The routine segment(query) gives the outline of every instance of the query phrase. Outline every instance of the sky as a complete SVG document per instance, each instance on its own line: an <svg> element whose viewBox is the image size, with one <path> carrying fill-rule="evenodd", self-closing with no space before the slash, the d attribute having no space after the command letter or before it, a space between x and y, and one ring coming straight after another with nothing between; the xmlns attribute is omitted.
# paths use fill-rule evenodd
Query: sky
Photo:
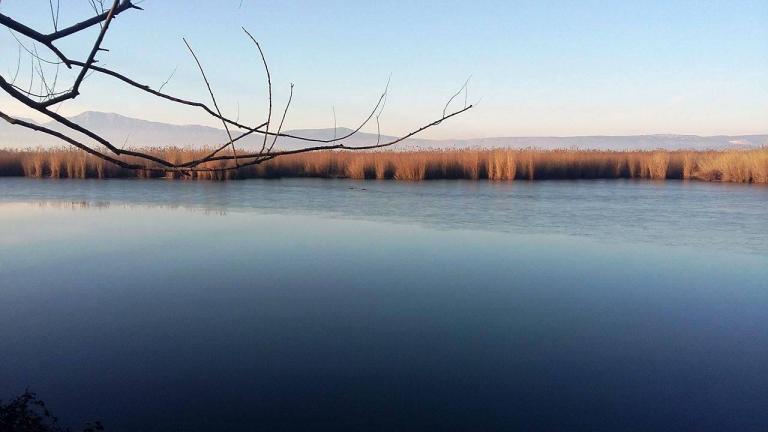
<svg viewBox="0 0 768 432"><path fill-rule="evenodd" d="M217 1L141 0L144 11L126 11L114 21L103 45L111 51L98 54L99 63L156 88L175 72L163 90L183 97L207 102L211 100L193 60L181 39L185 37L202 61L223 112L251 123L263 122L267 111L267 82L257 49L240 28L246 27L262 45L272 76L275 111L282 111L292 82L296 87L284 129L332 127L336 125L354 127L366 117L390 79L387 107L381 117L381 131L396 136L439 118L446 102L471 75L466 101L479 102L474 109L425 133L427 138L469 138L499 136L554 136L662 134L768 134L768 1L587 1L283 1L223 0ZM81 96L58 107L65 116L93 110L170 123L218 125L200 111L157 100L107 77L92 74L85 80ZM46 33L53 29L47 0L1 0L0 12ZM19 46L7 30L0 31L0 73L7 78L16 75ZM61 0L59 27L66 26L93 14L87 0ZM98 27L75 39L59 45L71 57L85 59ZM0 106L14 114L41 119L4 94ZM22 56L18 80L28 85L31 73L30 58ZM58 79L62 89L74 76L63 71ZM464 94L454 100L453 108L462 108ZM364 130L376 130L374 122Z"/></svg>

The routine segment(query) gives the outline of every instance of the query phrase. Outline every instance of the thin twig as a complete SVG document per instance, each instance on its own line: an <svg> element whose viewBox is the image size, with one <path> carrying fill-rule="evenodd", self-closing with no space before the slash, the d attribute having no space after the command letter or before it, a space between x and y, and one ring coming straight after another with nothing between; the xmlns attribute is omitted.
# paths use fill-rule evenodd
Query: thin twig
<svg viewBox="0 0 768 432"><path fill-rule="evenodd" d="M190 45L184 37L183 39L185 44L192 55L201 73L203 79L205 83L219 118L223 118L223 117L216 101L214 93L209 82L207 78L204 70L199 60L194 51ZM236 165L238 164L236 151L233 138L226 121L221 120L229 139L229 143L232 148L234 159Z"/></svg>
<svg viewBox="0 0 768 432"><path fill-rule="evenodd" d="M58 26L59 6L59 0L57 0L57 4L54 12L53 0L49 0L49 5L51 16L52 21L54 29L54 32L58 30Z"/></svg>
<svg viewBox="0 0 768 432"><path fill-rule="evenodd" d="M334 140L336 140L337 134L337 121L336 117L335 106L332 106L333 122L334 127L333 128L333 136Z"/></svg>
<svg viewBox="0 0 768 432"><path fill-rule="evenodd" d="M178 66L179 65L175 66L172 72L169 76L163 83L159 88L158 91L162 91L163 87L172 79L177 70Z"/></svg>
<svg viewBox="0 0 768 432"><path fill-rule="evenodd" d="M18 76L20 70L21 60L21 45L19 45L18 49L17 64L16 73L15 71L14 77L11 81L11 84L15 83L16 80Z"/></svg>
<svg viewBox="0 0 768 432"><path fill-rule="evenodd" d="M120 4L120 0L114 0L113 5L103 22L101 30L91 50L83 68L80 71L71 89L68 93L59 96L45 101L44 106L49 106L60 102L67 99L73 99L79 95L79 87L85 78L89 68L95 61L95 57L105 36L110 23L115 16L115 12Z"/></svg>
<svg viewBox="0 0 768 432"><path fill-rule="evenodd" d="M274 147L279 135L281 130L289 108L292 100L294 84L292 82L290 85L290 90L289 97L287 102L278 127L276 136L274 135L272 143L267 151L268 153L271 152Z"/></svg>
<svg viewBox="0 0 768 432"><path fill-rule="evenodd" d="M468 84L471 78L471 74L464 83L462 87L450 98L444 107L442 115L445 116L445 114L451 102L463 91L464 91ZM466 106L466 102L465 100L465 105L463 106Z"/></svg>
<svg viewBox="0 0 768 432"><path fill-rule="evenodd" d="M248 30L241 26L242 29L253 42L256 46L259 52L266 72L268 87L268 112L267 119L265 123L265 130L264 137L261 149L261 152L263 152L266 146L271 119L273 105L271 76L268 65L266 61L265 56L261 47L259 43L251 34Z"/></svg>

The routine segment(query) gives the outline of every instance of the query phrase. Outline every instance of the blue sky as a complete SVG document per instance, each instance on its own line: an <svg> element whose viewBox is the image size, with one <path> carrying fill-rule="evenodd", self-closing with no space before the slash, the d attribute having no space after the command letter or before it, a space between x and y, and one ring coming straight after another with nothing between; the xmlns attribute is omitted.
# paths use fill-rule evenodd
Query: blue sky
<svg viewBox="0 0 768 432"><path fill-rule="evenodd" d="M291 82L296 83L294 101L286 123L287 128L332 127L334 106L339 126L351 126L364 118L391 74L390 96L382 121L382 131L396 135L438 117L446 100L470 75L469 100L482 100L476 109L429 132L430 137L593 135L662 133L727 134L768 133L768 1L545 1L332 1L328 2L227 0L215 1L145 0L141 4L145 11L130 11L117 18L104 44L112 51L98 56L103 64L156 87L178 68L165 90L183 96L207 101L208 95L181 38L186 37L202 59L224 111L257 122L265 116L266 82L257 52L239 27L246 26L262 44L272 71L276 108L282 109ZM59 108L62 114L75 114L85 110L111 111L135 117L174 123L216 124L197 112L147 97L108 78L92 75L85 84L83 95ZM2 0L0 11L47 31L51 26L47 0ZM5 30L0 35L0 73L13 77L17 62L16 43ZM65 25L89 14L88 1L63 0L59 25ZM96 30L62 47L74 57L84 57ZM33 116L4 95L0 103L11 112ZM20 74L29 78L29 65Z"/></svg>

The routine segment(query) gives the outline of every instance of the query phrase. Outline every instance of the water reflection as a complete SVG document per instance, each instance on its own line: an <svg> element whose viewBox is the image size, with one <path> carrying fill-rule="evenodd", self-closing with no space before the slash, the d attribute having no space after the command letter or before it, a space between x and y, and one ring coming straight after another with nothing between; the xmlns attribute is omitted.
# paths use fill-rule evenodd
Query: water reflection
<svg viewBox="0 0 768 432"><path fill-rule="evenodd" d="M33 388L72 426L98 417L110 431L305 430L669 430L762 430L768 428L768 313L765 189L593 182L502 185L439 182L426 184L365 183L366 191L348 189L350 182L242 182L218 186L157 182L0 182L0 347L0 399Z"/></svg>
<svg viewBox="0 0 768 432"><path fill-rule="evenodd" d="M518 234L565 235L590 238L607 242L646 243L755 254L768 254L768 230L764 229L763 222L768 219L768 187L756 185L608 180L495 183L454 181L440 181L415 183L382 181L359 182L346 180L305 179L261 180L222 183L204 182L63 180L3 179L0 183L0 202L85 202L88 206L103 203L203 210L216 213L245 212L320 216L333 219L369 220L450 230L478 230Z"/></svg>
<svg viewBox="0 0 768 432"><path fill-rule="evenodd" d="M228 211L224 208L214 208L206 207L200 208L187 206L179 203L172 204L147 203L149 204L121 202L113 203L109 201L87 201L83 200L79 201L42 200L29 203L25 203L42 209L46 208L78 210L103 210L112 208L138 210L145 209L158 209L184 211L194 212L209 215L226 216ZM7 208L15 204L18 208L18 203L11 204L0 202L0 210Z"/></svg>

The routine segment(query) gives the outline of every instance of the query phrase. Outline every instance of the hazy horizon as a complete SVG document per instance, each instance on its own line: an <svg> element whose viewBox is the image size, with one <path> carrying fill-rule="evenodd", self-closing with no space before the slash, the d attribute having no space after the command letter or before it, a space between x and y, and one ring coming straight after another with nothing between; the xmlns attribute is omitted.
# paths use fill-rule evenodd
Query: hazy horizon
<svg viewBox="0 0 768 432"><path fill-rule="evenodd" d="M768 126L763 132L739 134L716 134L708 135L668 133L661 132L657 133L642 133L621 135L601 134L571 135L518 135L463 137L422 138L426 140L477 140L503 138L577 138L603 137L608 138L616 137L673 136L687 136L707 138L716 137L759 136L768 136ZM155 119L129 116L118 112L111 112L88 110L66 115L67 118L75 118L90 114L105 115L116 115L131 120L156 123L166 126L191 127L204 127L217 129L224 133L226 132L220 124L186 123L178 123L162 121ZM293 129L284 129L283 132L288 133L295 131L331 131L335 128L331 127L300 127ZM56 122L43 116L33 114L25 119L41 124L50 123L55 125ZM335 127L340 133L342 130L351 131L358 127L353 124L339 124ZM377 134L375 130L371 131L367 128L363 128L359 134ZM382 129L381 136L397 136ZM30 131L27 133L35 133ZM418 134L415 138L419 138Z"/></svg>
<svg viewBox="0 0 768 432"><path fill-rule="evenodd" d="M432 139L418 136L407 139L390 149L395 150L460 149L477 149L481 148L514 149L534 148L543 150L564 149L599 150L712 150L768 148L768 134L744 135L720 135L710 136L663 134L641 135L541 136L537 137L507 136L472 138L454 138ZM69 118L80 125L94 131L114 143L129 147L146 148L174 147L191 149L226 143L227 132L220 127L195 124L179 125L129 117L116 113L87 111ZM62 143L58 138L0 122L0 149L32 149L61 147ZM348 134L354 129L337 124L338 128L289 129L284 132L297 136L315 139L327 139ZM371 145L381 141L390 141L397 138L383 129L380 136L375 133L359 132L344 140L352 147ZM276 149L298 149L306 146L306 142L284 136L276 142ZM263 142L262 136L251 135L238 142L240 148L259 148ZM41 122L51 129L65 131L56 121Z"/></svg>

